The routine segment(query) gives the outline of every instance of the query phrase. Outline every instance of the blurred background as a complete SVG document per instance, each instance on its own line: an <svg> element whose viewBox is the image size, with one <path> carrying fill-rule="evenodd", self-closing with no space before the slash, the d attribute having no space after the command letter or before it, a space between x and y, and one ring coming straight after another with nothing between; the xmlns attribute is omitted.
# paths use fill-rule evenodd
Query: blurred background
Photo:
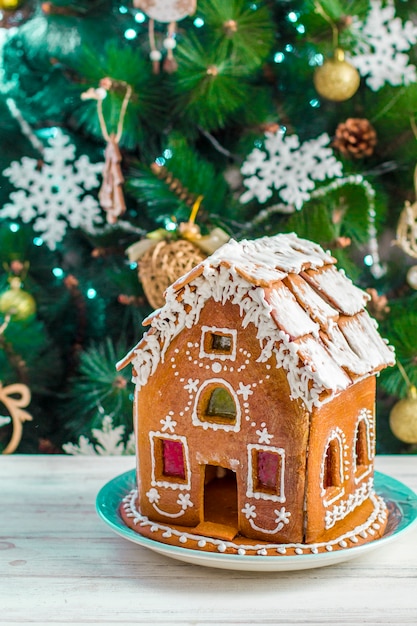
<svg viewBox="0 0 417 626"><path fill-rule="evenodd" d="M241 239L292 231L318 242L335 256L350 278L370 294L368 310L378 321L381 333L396 349L398 365L383 372L378 380L377 417L377 452L415 454L417 450L417 178L417 8L412 0L264 0L52 0L0 0L0 452L7 453L132 454L132 387L129 368L117 373L114 366L141 337L143 317L162 305L166 286L230 238Z"/></svg>

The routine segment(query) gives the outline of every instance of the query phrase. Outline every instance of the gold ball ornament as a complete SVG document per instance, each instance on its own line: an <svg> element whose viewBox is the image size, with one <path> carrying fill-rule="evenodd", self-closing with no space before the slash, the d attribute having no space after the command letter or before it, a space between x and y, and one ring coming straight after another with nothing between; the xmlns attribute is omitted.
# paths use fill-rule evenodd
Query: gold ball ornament
<svg viewBox="0 0 417 626"><path fill-rule="evenodd" d="M412 265L409 269L407 273L406 278L408 284L412 289L417 290L417 265Z"/></svg>
<svg viewBox="0 0 417 626"><path fill-rule="evenodd" d="M353 96L359 88L360 82L360 75L356 68L345 60L344 51L338 47L335 51L333 58L326 60L323 64L315 70L313 80L316 90L320 96L331 101L339 102L347 100Z"/></svg>
<svg viewBox="0 0 417 626"><path fill-rule="evenodd" d="M0 10L14 10L18 8L22 4L22 0L0 0Z"/></svg>
<svg viewBox="0 0 417 626"><path fill-rule="evenodd" d="M409 388L407 397L397 402L393 407L391 411L389 420L391 429L394 435L400 440L406 443L413 444L417 443L417 390L415 386L410 386Z"/></svg>
<svg viewBox="0 0 417 626"><path fill-rule="evenodd" d="M10 315L13 321L22 321L27 319L34 315L36 311L36 303L32 295L21 288L21 280L17 277L12 277L10 281L10 288L0 294L0 313L6 316Z"/></svg>

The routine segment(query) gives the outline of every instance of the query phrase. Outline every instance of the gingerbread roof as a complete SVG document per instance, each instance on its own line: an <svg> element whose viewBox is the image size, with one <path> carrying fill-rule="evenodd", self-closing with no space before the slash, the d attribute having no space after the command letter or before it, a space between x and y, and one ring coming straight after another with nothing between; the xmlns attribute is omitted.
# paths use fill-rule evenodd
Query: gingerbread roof
<svg viewBox="0 0 417 626"><path fill-rule="evenodd" d="M230 241L168 288L166 292L166 304L143 322L151 328L118 365L119 370L131 361L134 367L133 380L139 389L156 370L173 338L185 328L190 328L198 323L200 312L209 298L221 303L230 300L239 307L243 328L252 322L256 327L261 350L258 361L265 361L275 355L277 367L285 369L293 399L301 399L309 410L321 404L342 391L359 379L369 376L395 362L393 350L379 335L376 323L364 309L369 295L355 286L342 270L336 270L336 260L315 243L299 238L294 234L281 234L250 241Z"/></svg>

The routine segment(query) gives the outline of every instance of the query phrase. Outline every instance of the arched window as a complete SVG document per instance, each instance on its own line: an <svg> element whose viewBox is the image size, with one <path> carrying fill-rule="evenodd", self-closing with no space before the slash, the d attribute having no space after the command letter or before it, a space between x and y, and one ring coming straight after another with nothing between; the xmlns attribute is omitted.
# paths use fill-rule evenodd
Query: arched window
<svg viewBox="0 0 417 626"><path fill-rule="evenodd" d="M341 447L339 439L336 436L329 441L325 454L323 473L323 488L326 490L335 487L340 487L343 481Z"/></svg>
<svg viewBox="0 0 417 626"><path fill-rule="evenodd" d="M209 397L205 418L209 420L217 421L219 417L223 423L224 420L233 424L236 420L236 404L230 392L225 387L215 387L212 391Z"/></svg>
<svg viewBox="0 0 417 626"><path fill-rule="evenodd" d="M363 418L358 424L356 432L355 451L356 467L358 468L361 466L368 465L370 461L369 456L369 443L368 426L366 421Z"/></svg>
<svg viewBox="0 0 417 626"><path fill-rule="evenodd" d="M230 383L222 378L210 378L202 383L196 394L192 411L192 421L193 425L202 427L206 430L209 429L239 432L241 425L241 409L238 395Z"/></svg>

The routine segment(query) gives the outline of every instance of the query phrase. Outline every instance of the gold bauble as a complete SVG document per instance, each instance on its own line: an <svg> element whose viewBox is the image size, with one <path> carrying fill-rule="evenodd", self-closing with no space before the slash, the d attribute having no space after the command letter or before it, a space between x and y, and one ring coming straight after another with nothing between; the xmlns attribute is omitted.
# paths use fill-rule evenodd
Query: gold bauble
<svg viewBox="0 0 417 626"><path fill-rule="evenodd" d="M407 272L406 279L408 284L412 289L417 290L417 265L412 265Z"/></svg>
<svg viewBox="0 0 417 626"><path fill-rule="evenodd" d="M356 68L345 60L343 49L337 48L332 59L326 60L322 66L318 67L315 71L313 81L318 94L327 99L332 101L339 102L347 100L355 94L360 84L360 76Z"/></svg>
<svg viewBox="0 0 417 626"><path fill-rule="evenodd" d="M22 0L0 0L0 10L14 10L18 8L22 3Z"/></svg>
<svg viewBox="0 0 417 626"><path fill-rule="evenodd" d="M408 396L395 404L391 411L389 420L391 429L394 435L400 440L406 443L413 444L417 443L417 387L411 386L408 391Z"/></svg>
<svg viewBox="0 0 417 626"><path fill-rule="evenodd" d="M0 294L0 313L6 316L10 314L12 321L23 321L35 314L36 308L36 303L32 295L21 288L21 280L17 277L13 277L10 282L10 288Z"/></svg>

